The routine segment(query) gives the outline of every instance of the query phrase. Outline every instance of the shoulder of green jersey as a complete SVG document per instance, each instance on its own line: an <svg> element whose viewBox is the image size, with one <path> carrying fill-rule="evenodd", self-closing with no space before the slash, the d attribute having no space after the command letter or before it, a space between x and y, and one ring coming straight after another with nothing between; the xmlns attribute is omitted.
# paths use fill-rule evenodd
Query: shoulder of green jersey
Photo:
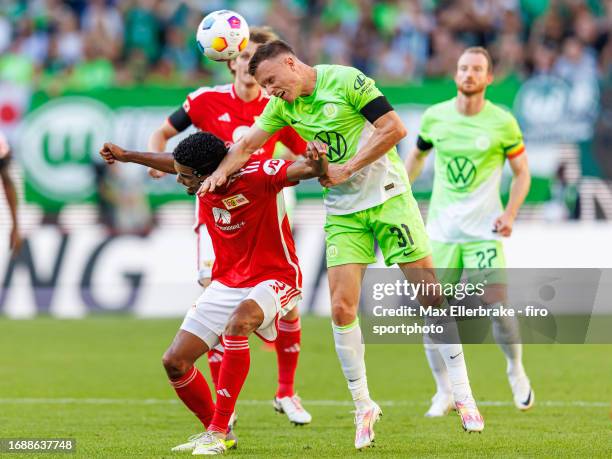
<svg viewBox="0 0 612 459"><path fill-rule="evenodd" d="M490 101L488 101L491 110L497 112L498 115L506 118L509 120L514 120L515 118L513 114L509 109L504 106L496 104Z"/></svg>
<svg viewBox="0 0 612 459"><path fill-rule="evenodd" d="M424 115L428 116L435 117L443 116L450 108L454 108L452 106L454 99L450 99L430 106L430 107L425 110Z"/></svg>

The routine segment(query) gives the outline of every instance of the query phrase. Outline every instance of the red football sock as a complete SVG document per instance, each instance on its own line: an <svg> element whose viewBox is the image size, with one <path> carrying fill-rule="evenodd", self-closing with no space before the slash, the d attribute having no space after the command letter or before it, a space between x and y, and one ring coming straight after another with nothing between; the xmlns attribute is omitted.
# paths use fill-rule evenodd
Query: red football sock
<svg viewBox="0 0 612 459"><path fill-rule="evenodd" d="M215 349L211 349L207 354L211 377L213 383L216 391L218 384L219 373L221 366L223 355L223 353Z"/></svg>
<svg viewBox="0 0 612 459"><path fill-rule="evenodd" d="M248 374L250 363L250 352L247 336L224 336L223 342L224 346L224 353L220 371L217 389L217 400L213 418L209 426L208 430L226 434L229 421L231 416L234 411L237 399Z"/></svg>
<svg viewBox="0 0 612 459"><path fill-rule="evenodd" d="M292 321L279 320L279 333L275 343L278 367L278 387L276 395L278 398L294 395L294 381L300 352L301 334L301 330L300 317Z"/></svg>
<svg viewBox="0 0 612 459"><path fill-rule="evenodd" d="M178 396L183 402L198 418L206 428L209 426L214 413L214 405L209 387L205 379L199 370L194 366L184 374L181 378L174 380L170 380L170 383L174 388Z"/></svg>

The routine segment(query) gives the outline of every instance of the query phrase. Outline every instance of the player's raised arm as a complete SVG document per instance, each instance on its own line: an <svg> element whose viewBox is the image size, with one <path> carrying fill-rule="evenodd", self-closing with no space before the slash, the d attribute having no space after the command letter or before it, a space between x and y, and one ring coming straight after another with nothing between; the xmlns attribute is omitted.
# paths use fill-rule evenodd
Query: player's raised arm
<svg viewBox="0 0 612 459"><path fill-rule="evenodd" d="M210 191L225 184L229 176L240 169L247 161L252 153L262 147L272 134L265 131L253 124L238 142L231 146L227 154L219 166L212 175L205 179L197 193L201 196Z"/></svg>
<svg viewBox="0 0 612 459"><path fill-rule="evenodd" d="M313 142L308 142L305 154L305 158L301 158L289 166L287 170L287 179L294 182L322 176L326 174L328 168L327 151L328 147L325 143L318 141L311 141Z"/></svg>
<svg viewBox="0 0 612 459"><path fill-rule="evenodd" d="M157 128L150 136L148 142L148 150L152 152L160 153L165 151L168 140L177 135L180 132L171 124L169 120L165 120L162 125ZM161 178L165 173L151 167L148 172L151 177L156 178Z"/></svg>
<svg viewBox="0 0 612 459"><path fill-rule="evenodd" d="M139 152L125 150L118 146L112 143L105 143L99 153L108 164L112 164L117 161L122 162L127 162L139 164L167 173L176 174L173 156L171 153L161 153Z"/></svg>

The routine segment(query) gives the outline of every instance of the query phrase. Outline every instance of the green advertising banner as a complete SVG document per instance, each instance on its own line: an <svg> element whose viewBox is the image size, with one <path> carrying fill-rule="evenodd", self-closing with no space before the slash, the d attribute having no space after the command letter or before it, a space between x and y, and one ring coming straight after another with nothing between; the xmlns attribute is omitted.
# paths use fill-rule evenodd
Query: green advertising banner
<svg viewBox="0 0 612 459"><path fill-rule="evenodd" d="M99 149L105 141L111 141L129 149L145 150L149 136L171 112L181 105L191 88L132 87L101 90L85 93L68 93L58 97L51 97L41 91L33 95L29 113L24 120L17 147L18 155L25 171L27 201L40 204L46 211L56 211L70 203L93 202L96 198L96 170L100 169ZM453 81L440 80L404 87L382 88L408 127L410 136L399 145L400 153L404 156L412 146L419 127L420 115L428 106L454 96L456 90ZM144 170L140 182L153 206L180 199L190 199L170 176L156 181L147 179ZM520 81L508 79L491 87L488 92L489 99L512 110L521 88ZM546 173L540 177L536 172L528 201L539 202L550 199L550 184L553 174ZM320 197L320 187L314 180L298 187L298 198ZM426 176L415 183L414 190L418 199L427 199L431 190L431 180ZM187 131L169 142L168 149L172 149L179 140L193 131ZM506 192L509 184L507 179L503 184Z"/></svg>

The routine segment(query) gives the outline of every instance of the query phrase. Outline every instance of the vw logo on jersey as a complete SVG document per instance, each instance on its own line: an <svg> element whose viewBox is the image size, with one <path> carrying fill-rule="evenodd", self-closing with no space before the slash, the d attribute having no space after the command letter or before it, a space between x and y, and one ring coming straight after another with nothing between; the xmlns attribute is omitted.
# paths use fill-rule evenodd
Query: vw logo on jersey
<svg viewBox="0 0 612 459"><path fill-rule="evenodd" d="M322 131L317 133L314 140L318 140L328 145L328 161L332 163L337 162L344 158L346 154L347 150L347 146L345 138L339 133L334 131Z"/></svg>
<svg viewBox="0 0 612 459"><path fill-rule="evenodd" d="M473 183L476 177L477 169L473 162L468 158L464 156L458 156L450 160L447 165L447 180L458 189L465 189Z"/></svg>
<svg viewBox="0 0 612 459"><path fill-rule="evenodd" d="M475 145L477 149L481 151L485 151L489 149L491 145L491 140L489 136L485 135L479 135L475 140Z"/></svg>
<svg viewBox="0 0 612 459"><path fill-rule="evenodd" d="M214 218L216 223L220 225L226 225L230 223L231 221L231 216L230 212L224 209L213 207L212 210Z"/></svg>

